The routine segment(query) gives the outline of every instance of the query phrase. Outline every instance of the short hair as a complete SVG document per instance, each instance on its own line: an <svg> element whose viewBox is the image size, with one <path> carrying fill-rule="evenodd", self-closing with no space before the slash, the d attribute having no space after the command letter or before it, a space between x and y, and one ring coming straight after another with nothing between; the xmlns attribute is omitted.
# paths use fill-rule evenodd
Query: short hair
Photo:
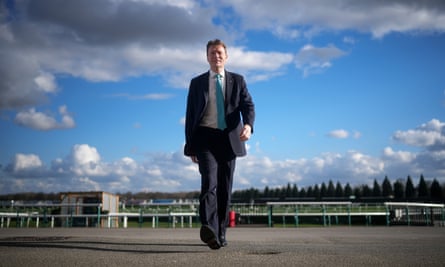
<svg viewBox="0 0 445 267"><path fill-rule="evenodd" d="M223 46L226 53L227 55L227 49L225 43L219 39L216 39L208 41L206 48L206 52L208 55L208 51L211 46L214 46L219 45Z"/></svg>

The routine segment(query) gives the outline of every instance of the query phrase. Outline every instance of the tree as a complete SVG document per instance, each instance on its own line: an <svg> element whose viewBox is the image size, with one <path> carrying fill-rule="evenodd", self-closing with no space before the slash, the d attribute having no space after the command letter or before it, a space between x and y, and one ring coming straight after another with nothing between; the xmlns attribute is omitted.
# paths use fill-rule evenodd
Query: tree
<svg viewBox="0 0 445 267"><path fill-rule="evenodd" d="M259 190L252 187L249 191L248 189L248 197L249 201L252 201L258 198L259 194Z"/></svg>
<svg viewBox="0 0 445 267"><path fill-rule="evenodd" d="M423 173L420 177L418 188L418 198L423 199L429 198L428 197L429 193L428 191L428 187L424 178Z"/></svg>
<svg viewBox="0 0 445 267"><path fill-rule="evenodd" d="M270 191L268 186L266 186L263 193L263 197L268 198L270 197Z"/></svg>
<svg viewBox="0 0 445 267"><path fill-rule="evenodd" d="M320 193L320 197L321 199L327 196L327 187L325 183L323 182L321 186Z"/></svg>
<svg viewBox="0 0 445 267"><path fill-rule="evenodd" d="M340 182L337 182L335 192L335 197L339 198L343 198L344 197L344 193L343 188Z"/></svg>
<svg viewBox="0 0 445 267"><path fill-rule="evenodd" d="M299 193L299 197L302 198L308 197L307 193L305 189L306 188L302 188Z"/></svg>
<svg viewBox="0 0 445 267"><path fill-rule="evenodd" d="M291 197L292 193L291 185L292 184L288 183L284 194L284 197Z"/></svg>
<svg viewBox="0 0 445 267"><path fill-rule="evenodd" d="M295 183L292 188L292 191L291 196L293 197L297 197L299 196L299 192L298 187Z"/></svg>
<svg viewBox="0 0 445 267"><path fill-rule="evenodd" d="M400 200L404 198L404 185L402 181L398 180L394 183L394 195L395 199Z"/></svg>
<svg viewBox="0 0 445 267"><path fill-rule="evenodd" d="M350 198L353 194L354 196L353 191L349 183L347 183L344 190L344 196L349 198L349 196Z"/></svg>
<svg viewBox="0 0 445 267"><path fill-rule="evenodd" d="M382 196L384 197L388 197L393 196L394 193L392 187L391 183L388 177L386 175L382 184Z"/></svg>
<svg viewBox="0 0 445 267"><path fill-rule="evenodd" d="M312 186L310 186L307 188L306 197L313 198L315 197L314 192Z"/></svg>
<svg viewBox="0 0 445 267"><path fill-rule="evenodd" d="M335 188L334 184L332 180L330 180L328 184L326 195L326 196L331 198L335 197Z"/></svg>
<svg viewBox="0 0 445 267"><path fill-rule="evenodd" d="M368 185L363 185L362 190L362 196L365 197L371 197L373 195L372 192L372 191Z"/></svg>
<svg viewBox="0 0 445 267"><path fill-rule="evenodd" d="M281 191L279 187L276 187L272 189L272 197L277 198L281 197L280 196Z"/></svg>
<svg viewBox="0 0 445 267"><path fill-rule="evenodd" d="M443 191L441 186L437 180L435 179L434 179L431 186L430 193L431 199L435 201L442 201L443 197Z"/></svg>
<svg viewBox="0 0 445 267"><path fill-rule="evenodd" d="M372 194L373 197L381 197L382 194L380 186L376 179L375 178L374 182Z"/></svg>
<svg viewBox="0 0 445 267"><path fill-rule="evenodd" d="M321 195L320 192L319 186L317 185L315 185L313 189L313 197L315 197L315 199L319 200Z"/></svg>
<svg viewBox="0 0 445 267"><path fill-rule="evenodd" d="M412 181L411 176L408 176L407 179L405 189L405 195L406 199L414 199L415 197L415 190L414 185Z"/></svg>
<svg viewBox="0 0 445 267"><path fill-rule="evenodd" d="M363 195L363 188L357 187L354 188L354 192L353 196L354 195L356 199L360 199Z"/></svg>
<svg viewBox="0 0 445 267"><path fill-rule="evenodd" d="M283 186L283 188L282 186L279 190L279 197L282 199L286 197L287 195L287 188ZM289 187L289 192L290 190L290 186L288 183Z"/></svg>

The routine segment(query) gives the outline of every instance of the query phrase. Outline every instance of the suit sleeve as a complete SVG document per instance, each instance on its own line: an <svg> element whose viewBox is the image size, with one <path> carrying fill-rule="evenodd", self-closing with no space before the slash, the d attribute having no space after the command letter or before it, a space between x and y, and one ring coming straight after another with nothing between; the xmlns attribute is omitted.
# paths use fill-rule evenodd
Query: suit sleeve
<svg viewBox="0 0 445 267"><path fill-rule="evenodd" d="M185 127L185 140L184 153L186 156L190 156L194 155L193 150L192 152L191 146L193 131L195 109L194 101L195 97L193 95L193 80L192 80L189 87L189 90L187 98L186 110Z"/></svg>
<svg viewBox="0 0 445 267"><path fill-rule="evenodd" d="M253 133L255 117L255 106L251 96L247 88L246 83L243 77L241 77L240 106L239 105L240 111L242 116L243 124L247 124L251 126L252 133Z"/></svg>

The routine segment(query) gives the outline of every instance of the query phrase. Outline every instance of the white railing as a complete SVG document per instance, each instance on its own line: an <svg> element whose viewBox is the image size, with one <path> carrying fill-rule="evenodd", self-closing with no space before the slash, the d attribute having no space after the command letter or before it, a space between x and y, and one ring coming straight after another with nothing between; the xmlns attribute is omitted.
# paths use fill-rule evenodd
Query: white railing
<svg viewBox="0 0 445 267"><path fill-rule="evenodd" d="M182 210L181 206L190 206L190 204L151 204L142 206L138 212L105 212L101 210L101 204L87 204L76 203L72 204L46 204L40 205L24 204L11 206L4 212L0 212L0 228L8 228L14 225L18 227L49 227L53 228L57 226L72 227L74 221L83 226L91 226L111 228L120 227L127 228L129 220L138 221L140 227L150 219L152 228L158 227L161 218L165 223L167 218L169 227L193 227L193 220L198 221L197 205L193 203L193 208ZM437 223L441 226L445 226L445 204L439 204L402 202L391 202L379 203L385 210L368 210L366 204L362 211L360 203L344 202L270 202L260 206L246 204L248 210L238 205L231 206L241 217L257 216L268 217L268 225L272 226L272 217L281 217L285 225L285 217L293 217L297 226L300 217L317 216L322 218L324 226L331 225L331 216L337 220L340 216L347 218L350 225L352 216L365 216L367 220L374 216L386 216L387 226L395 220L402 220L410 224L424 221L428 224ZM75 214L76 207L97 207L97 214ZM66 206L71 207L69 214L48 214L48 209L61 207ZM339 208L331 208L336 206Z"/></svg>
<svg viewBox="0 0 445 267"><path fill-rule="evenodd" d="M13 221L15 220L15 227L31 227L31 222L35 221L35 227L37 228L41 227L43 220L45 228L46 227L54 228L56 219L64 219L68 221L74 218L80 218L85 219L85 226L89 226L89 222L95 219L102 223L96 224L98 227L105 221L105 227L110 228L119 227L118 224L113 223L116 219L120 222L122 222L122 228L128 228L128 218L138 218L141 224L142 224L141 220L146 221L146 218L150 218L152 228L156 228L159 222L159 218L169 218L172 228L176 228L178 223L181 228L185 228L188 221L188 227L192 228L193 219L199 215L195 212L171 212L167 214L137 213L117 213L101 214L99 219L98 215L90 214L81 214L73 215L69 214L63 215L46 215L35 212L25 213L27 212L20 212L16 213L12 212L0 212L0 228L10 228ZM70 227L72 223L66 223L62 226Z"/></svg>

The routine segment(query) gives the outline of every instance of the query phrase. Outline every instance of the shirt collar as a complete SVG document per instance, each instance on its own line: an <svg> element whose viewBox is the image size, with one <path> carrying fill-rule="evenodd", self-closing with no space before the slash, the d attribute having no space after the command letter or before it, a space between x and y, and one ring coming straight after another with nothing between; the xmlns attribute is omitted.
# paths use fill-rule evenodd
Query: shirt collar
<svg viewBox="0 0 445 267"><path fill-rule="evenodd" d="M218 73L215 72L211 70L210 71L210 75L213 79L214 76L215 78ZM220 74L223 79L225 75L225 71L221 72L223 73L219 73Z"/></svg>

